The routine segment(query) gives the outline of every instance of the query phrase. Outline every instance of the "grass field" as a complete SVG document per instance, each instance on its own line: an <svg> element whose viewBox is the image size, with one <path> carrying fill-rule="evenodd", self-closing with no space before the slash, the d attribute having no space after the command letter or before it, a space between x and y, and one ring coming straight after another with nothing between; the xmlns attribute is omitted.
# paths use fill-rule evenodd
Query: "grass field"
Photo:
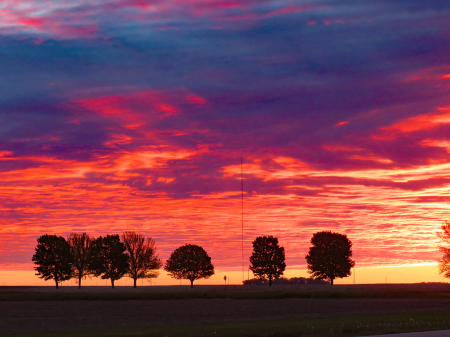
<svg viewBox="0 0 450 337"><path fill-rule="evenodd" d="M51 301L86 300L157 300L180 299L232 299L236 300L253 299L275 299L298 298L334 299L345 298L450 298L450 291L416 290L403 290L395 289L393 290L343 290L335 290L297 291L291 290L257 291L197 291L143 292L138 290L135 292L82 292L60 292L0 291L0 301Z"/></svg>
<svg viewBox="0 0 450 337"><path fill-rule="evenodd" d="M123 327L111 329L96 329L73 331L63 331L31 333L0 334L1 337L13 336L18 337L53 337L60 336L73 337L77 336L92 337L176 337L234 337L238 336L247 337L324 337L339 336L343 337L423 331L442 330L450 329L450 311L442 312L404 313L333 317L292 319L257 321L195 325L167 325L147 327Z"/></svg>

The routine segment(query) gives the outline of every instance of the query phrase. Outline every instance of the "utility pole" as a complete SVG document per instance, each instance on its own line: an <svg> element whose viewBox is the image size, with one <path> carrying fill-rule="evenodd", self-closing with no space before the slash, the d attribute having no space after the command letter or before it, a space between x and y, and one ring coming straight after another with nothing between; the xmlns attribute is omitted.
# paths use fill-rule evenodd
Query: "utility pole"
<svg viewBox="0 0 450 337"><path fill-rule="evenodd" d="M246 280L245 279L244 260L244 190L243 171L243 159L241 156L241 220L242 238L241 236L242 242L242 281Z"/></svg>

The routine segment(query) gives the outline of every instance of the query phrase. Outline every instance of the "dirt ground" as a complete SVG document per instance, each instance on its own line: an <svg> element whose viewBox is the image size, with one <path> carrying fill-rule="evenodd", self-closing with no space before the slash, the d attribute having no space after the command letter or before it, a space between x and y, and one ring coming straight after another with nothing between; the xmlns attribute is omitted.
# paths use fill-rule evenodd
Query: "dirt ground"
<svg viewBox="0 0 450 337"><path fill-rule="evenodd" d="M78 329L123 326L135 326L165 324L178 324L222 322L320 316L417 311L450 310L450 299L291 299L269 300L227 300L215 299L211 300L197 299L190 300L158 300L100 301L10 301L0 302L0 333L11 332L46 331L65 329Z"/></svg>

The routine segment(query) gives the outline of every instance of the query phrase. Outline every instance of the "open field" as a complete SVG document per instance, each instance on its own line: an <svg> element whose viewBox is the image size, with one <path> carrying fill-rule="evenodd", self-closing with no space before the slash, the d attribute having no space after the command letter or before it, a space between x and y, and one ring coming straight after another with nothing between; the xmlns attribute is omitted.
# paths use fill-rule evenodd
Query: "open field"
<svg viewBox="0 0 450 337"><path fill-rule="evenodd" d="M304 299L250 300L193 299L189 300L167 300L163 301L147 300L109 301L0 301L0 332L26 332L121 327L134 326L167 325L221 323L243 322L255 320L304 319L327 317L339 315L358 315L408 313L417 313L428 311L448 311L450 307L450 299ZM450 314L447 312L447 319L450 320Z"/></svg>
<svg viewBox="0 0 450 337"><path fill-rule="evenodd" d="M435 282L431 283L426 283L370 284L355 284L319 285L310 284L288 285L274 285L270 287L266 285L259 286L243 285L194 285L194 289L187 285L153 286L138 286L138 291L151 292L203 291L217 291L221 290L240 291L265 291L296 290L315 291L332 289L334 291L387 291L392 290L415 291L450 291L450 283L444 282ZM74 286L61 286L57 291L54 285L49 286L0 286L0 292L5 291L45 292L78 292L81 290ZM86 292L131 292L137 290L130 286L116 286L115 290L108 286L83 286L81 291Z"/></svg>
<svg viewBox="0 0 450 337"><path fill-rule="evenodd" d="M323 285L257 286L197 286L192 289L188 286L151 286L134 288L130 287L117 287L113 289L109 287L83 287L79 289L75 287L61 287L57 290L53 287L0 287L0 301L36 301L100 300L104 301L125 300L157 300L180 299L234 299L238 300L251 299L319 298L445 298L450 298L450 283L424 283L422 284L397 284L387 285L383 284L363 285L337 285L333 286Z"/></svg>
<svg viewBox="0 0 450 337"><path fill-rule="evenodd" d="M448 284L420 284L412 285L327 286L259 287L250 288L241 286L228 287L220 286L199 286L193 289L186 287L143 287L136 289L126 287L113 289L104 287L87 287L80 290L74 287L63 287L58 290L48 287L0 288L0 335L17 333L21 336L37 333L41 336L56 336L64 332L68 336L198 336L220 331L222 336L235 336L238 331L248 331L242 336L262 336L265 332L286 336L339 336L336 329L344 324L346 328L339 332L341 336L352 336L383 333L388 330L394 332L434 329L450 329L450 288ZM322 334L312 334L311 326ZM87 331L70 333L66 330L81 330ZM333 331L332 335L323 335L328 331Z"/></svg>
<svg viewBox="0 0 450 337"><path fill-rule="evenodd" d="M450 328L449 312L404 313L388 314L340 316L335 317L284 319L274 320L220 323L170 325L136 326L95 329L49 331L35 332L0 334L3 337L54 337L58 336L73 337L156 337L160 336L175 337L234 337L238 336L247 337L345 337L392 334L416 331L425 331L446 330Z"/></svg>

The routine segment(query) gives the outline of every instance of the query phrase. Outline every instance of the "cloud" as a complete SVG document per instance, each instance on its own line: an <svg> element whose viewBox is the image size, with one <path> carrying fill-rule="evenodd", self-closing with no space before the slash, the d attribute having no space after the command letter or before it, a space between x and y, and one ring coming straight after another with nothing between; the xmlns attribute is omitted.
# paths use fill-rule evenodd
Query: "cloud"
<svg viewBox="0 0 450 337"><path fill-rule="evenodd" d="M314 231L327 229L348 233L354 243L355 255L360 267L436 261L436 231L447 215L449 149L448 100L450 88L448 58L449 5L440 1L420 2L380 1L372 4L349 1L198 1L94 0L61 1L7 0L0 3L0 37L2 44L0 91L0 245L2 266L29 264L36 238L43 233L66 234L76 229L96 235L133 229L154 236L164 258L178 245L187 242L203 244L220 267L235 268L239 259L241 160L244 180L245 254L250 255L250 243L257 235L274 234L285 245L290 265L303 267L309 240ZM9 253L13 236L18 238L18 254Z"/></svg>

